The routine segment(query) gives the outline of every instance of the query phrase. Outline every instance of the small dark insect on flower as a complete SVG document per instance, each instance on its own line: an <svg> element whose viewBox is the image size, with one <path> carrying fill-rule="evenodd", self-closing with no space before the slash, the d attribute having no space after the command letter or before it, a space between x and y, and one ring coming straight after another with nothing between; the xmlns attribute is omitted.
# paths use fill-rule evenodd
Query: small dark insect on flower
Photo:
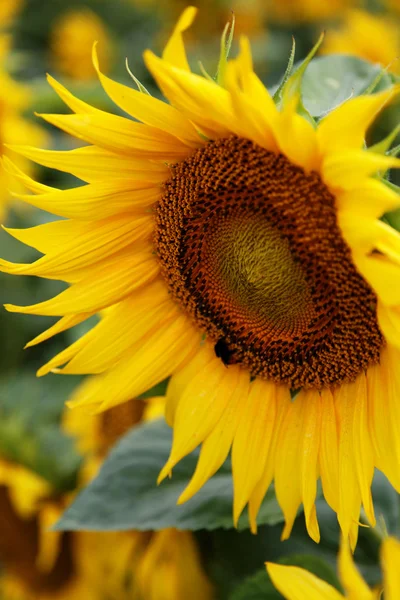
<svg viewBox="0 0 400 600"><path fill-rule="evenodd" d="M225 340L222 338L217 341L214 347L214 350L217 357L220 358L224 365L226 366L234 364L238 362L234 355L234 351L230 350Z"/></svg>

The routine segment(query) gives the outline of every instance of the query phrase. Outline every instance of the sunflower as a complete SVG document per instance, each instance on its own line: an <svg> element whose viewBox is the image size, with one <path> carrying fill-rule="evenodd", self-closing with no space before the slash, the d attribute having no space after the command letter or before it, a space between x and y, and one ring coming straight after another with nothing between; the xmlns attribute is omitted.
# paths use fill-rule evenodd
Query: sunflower
<svg viewBox="0 0 400 600"><path fill-rule="evenodd" d="M88 8L67 11L55 22L50 35L50 45L52 53L51 62L58 71L74 80L85 81L92 79L94 75L91 57L91 50L94 39L98 40L101 51L101 60L108 72L112 57L112 46L110 36L105 25L99 16Z"/></svg>
<svg viewBox="0 0 400 600"><path fill-rule="evenodd" d="M8 27L16 15L21 9L23 4L23 0L2 0L0 3L0 27Z"/></svg>
<svg viewBox="0 0 400 600"><path fill-rule="evenodd" d="M168 377L166 417L174 432L171 454L159 477L162 481L185 455L201 444L198 466L179 502L190 499L221 466L231 449L234 487L233 515L235 524L247 503L253 532L259 507L272 480L285 518L284 539L289 536L301 502L311 538L320 540L315 504L319 476L327 503L336 511L344 535L356 541L361 504L371 524L375 522L370 486L376 465L400 492L400 433L398 356L400 317L400 235L378 217L400 205L400 195L379 176L389 168L399 166L399 160L380 152L390 139L367 151L364 141L366 130L379 112L399 90L395 88L347 100L316 124L301 110L300 79L316 48L285 84L278 107L254 72L248 40L243 37L238 58L228 61L222 53L217 81L190 72L181 35L191 24L197 10L189 7L182 15L161 58L146 50L146 64L170 104L117 83L102 74L95 54L93 59L103 87L115 103L138 121L100 111L77 99L50 77L50 83L75 114L42 116L45 120L92 145L63 153L20 147L19 153L41 164L71 173L88 183L66 191L40 185L14 168L15 176L35 193L22 198L35 206L61 216L63 220L9 233L45 255L32 264L0 263L3 272L64 280L71 285L55 298L26 307L7 305L8 311L62 317L52 327L27 344L34 345L101 312L101 321L39 370L38 376L53 371L69 374L92 373L70 400L70 407L86 405L99 412L139 396Z"/></svg>
<svg viewBox="0 0 400 600"><path fill-rule="evenodd" d="M357 4L356 0L266 0L265 5L266 13L270 19L285 23L294 23L301 24L330 19L334 19L341 16L344 9Z"/></svg>
<svg viewBox="0 0 400 600"><path fill-rule="evenodd" d="M279 565L267 562L267 570L275 586L286 600L339 600L346 598L353 600L379 600L382 596L382 588L371 590L364 581L353 562L351 554L347 543L342 540L339 556L339 573L342 585L345 591L345 597L329 584L303 569L296 567ZM384 578L383 587L385 600L397 600L400 596L400 581L398 571L400 556L400 543L396 539L388 537L382 543L380 554L381 562Z"/></svg>
<svg viewBox="0 0 400 600"><path fill-rule="evenodd" d="M339 28L329 30L322 50L324 54L343 53L360 57L383 65L392 71L399 72L400 68L398 62L400 50L400 41L399 24L388 16L375 15L361 10L352 10L347 12Z"/></svg>

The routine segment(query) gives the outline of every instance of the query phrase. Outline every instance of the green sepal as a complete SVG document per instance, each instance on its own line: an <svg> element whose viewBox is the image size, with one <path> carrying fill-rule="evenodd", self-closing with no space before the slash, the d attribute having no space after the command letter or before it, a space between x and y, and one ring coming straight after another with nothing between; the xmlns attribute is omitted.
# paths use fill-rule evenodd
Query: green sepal
<svg viewBox="0 0 400 600"><path fill-rule="evenodd" d="M393 191L400 195L400 186L397 185L387 179L382 179L382 182Z"/></svg>
<svg viewBox="0 0 400 600"><path fill-rule="evenodd" d="M215 79L207 72L202 62L203 61L198 61L199 68L203 76L208 80L214 83L215 83Z"/></svg>
<svg viewBox="0 0 400 600"><path fill-rule="evenodd" d="M369 147L368 151L379 154L387 155L392 156L396 156L400 151L400 147L399 145L391 149L390 148L397 136L400 132L400 123L389 135L379 142Z"/></svg>
<svg viewBox="0 0 400 600"><path fill-rule="evenodd" d="M273 95L273 99L278 108L281 106L283 90L292 72L295 56L295 52L296 46L295 39L296 38L292 37L292 46L287 66L282 80L279 86Z"/></svg>
<svg viewBox="0 0 400 600"><path fill-rule="evenodd" d="M305 59L292 75L288 78L283 87L281 104L282 106L294 99L297 101L297 107L303 116L307 115L312 122L315 122L303 105L301 97L301 89L303 77L308 66L320 47L324 38L324 33L323 33Z"/></svg>
<svg viewBox="0 0 400 600"><path fill-rule="evenodd" d="M362 95L371 95L375 90L376 92L377 88L383 79L385 75L387 75L388 71L388 67L387 67L381 71L365 90Z"/></svg>
<svg viewBox="0 0 400 600"><path fill-rule="evenodd" d="M138 87L139 91L148 95L152 95L150 93L147 89L136 77L131 71L128 63L128 59L126 59L125 64L126 64L126 68L130 76Z"/></svg>
<svg viewBox="0 0 400 600"><path fill-rule="evenodd" d="M222 86L224 85L225 72L228 59L231 48L233 38L235 23L235 17L233 12L232 15L232 19L226 25L224 29L221 37L220 48L220 56L217 69L216 78L217 83Z"/></svg>

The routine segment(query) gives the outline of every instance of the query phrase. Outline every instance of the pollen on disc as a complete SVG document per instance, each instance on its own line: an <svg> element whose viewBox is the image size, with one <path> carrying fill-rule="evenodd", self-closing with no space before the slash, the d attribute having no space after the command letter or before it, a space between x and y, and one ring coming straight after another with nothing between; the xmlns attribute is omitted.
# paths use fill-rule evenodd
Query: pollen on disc
<svg viewBox="0 0 400 600"><path fill-rule="evenodd" d="M296 387L320 388L354 380L363 369L378 361L383 341L376 319L376 296L354 266L350 251L341 234L337 221L334 197L316 172L306 173L283 156L268 151L248 140L232 136L209 143L174 168L171 178L166 182L163 196L157 207L155 240L163 276L173 296L203 331L217 343L223 341L232 362L240 363L253 374Z"/></svg>

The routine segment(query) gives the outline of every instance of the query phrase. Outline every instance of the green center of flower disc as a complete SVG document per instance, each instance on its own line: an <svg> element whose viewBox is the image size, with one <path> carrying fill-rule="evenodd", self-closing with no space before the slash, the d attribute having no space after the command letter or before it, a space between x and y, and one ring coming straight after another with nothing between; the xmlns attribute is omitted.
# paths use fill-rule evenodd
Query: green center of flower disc
<svg viewBox="0 0 400 600"><path fill-rule="evenodd" d="M174 167L172 177L166 182L163 196L157 208L157 223L155 241L164 277L174 297L197 324L216 343L216 353L226 364L239 363L256 375L297 387L321 387L354 380L361 371L378 360L383 341L376 319L376 296L354 267L349 249L342 236L337 223L334 197L316 172L307 174L282 155L274 154L245 139L231 137L211 142Z"/></svg>

